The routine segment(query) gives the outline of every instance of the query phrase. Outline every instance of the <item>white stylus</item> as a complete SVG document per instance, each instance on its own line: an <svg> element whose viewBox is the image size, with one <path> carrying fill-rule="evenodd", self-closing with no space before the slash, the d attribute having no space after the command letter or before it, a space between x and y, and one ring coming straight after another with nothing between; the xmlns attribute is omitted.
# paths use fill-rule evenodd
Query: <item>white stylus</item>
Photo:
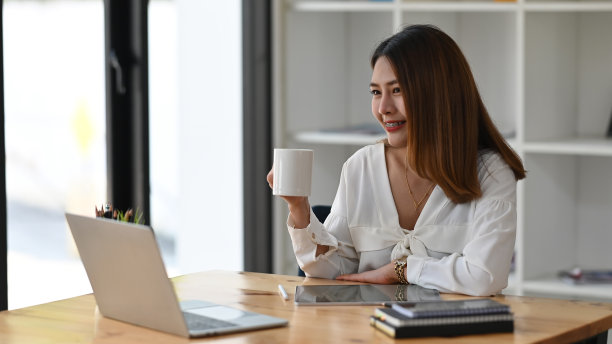
<svg viewBox="0 0 612 344"><path fill-rule="evenodd" d="M284 300L289 300L289 297L283 286L280 283L278 286L278 289L280 293L280 295L283 299Z"/></svg>

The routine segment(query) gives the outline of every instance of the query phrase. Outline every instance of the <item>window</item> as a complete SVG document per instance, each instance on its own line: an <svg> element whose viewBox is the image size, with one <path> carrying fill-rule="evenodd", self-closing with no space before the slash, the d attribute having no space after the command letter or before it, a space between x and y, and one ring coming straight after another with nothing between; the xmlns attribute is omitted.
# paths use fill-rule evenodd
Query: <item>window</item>
<svg viewBox="0 0 612 344"><path fill-rule="evenodd" d="M93 216L95 207L107 202L107 170L104 1L98 0L5 0L3 9L6 169L8 216L8 254L9 310L92 292L64 218L64 211ZM150 0L149 5L149 161L151 198L150 221L157 234L170 275L210 269L241 270L243 265L242 114L241 33L241 1L206 2L197 0Z"/></svg>
<svg viewBox="0 0 612 344"><path fill-rule="evenodd" d="M9 310L91 292L91 288L81 264L64 218L65 211L94 216L94 206L106 202L106 159L104 77L104 20L102 1L64 1L6 0L3 7L6 168L7 200Z"/></svg>
<svg viewBox="0 0 612 344"><path fill-rule="evenodd" d="M158 236L169 274L173 275L212 269L243 270L243 249L242 128L241 1L174 1L152 0L149 6L149 109L151 204L151 223Z"/></svg>

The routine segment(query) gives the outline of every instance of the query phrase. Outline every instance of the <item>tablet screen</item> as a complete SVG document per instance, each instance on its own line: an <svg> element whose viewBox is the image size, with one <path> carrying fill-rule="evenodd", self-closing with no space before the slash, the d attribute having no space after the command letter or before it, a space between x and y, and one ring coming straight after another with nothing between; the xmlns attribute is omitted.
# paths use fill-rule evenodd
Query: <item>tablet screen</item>
<svg viewBox="0 0 612 344"><path fill-rule="evenodd" d="M296 287L295 299L295 303L299 305L379 305L385 302L407 302L430 301L441 300L437 290L424 288L417 285L387 285L365 284L363 285L301 285Z"/></svg>

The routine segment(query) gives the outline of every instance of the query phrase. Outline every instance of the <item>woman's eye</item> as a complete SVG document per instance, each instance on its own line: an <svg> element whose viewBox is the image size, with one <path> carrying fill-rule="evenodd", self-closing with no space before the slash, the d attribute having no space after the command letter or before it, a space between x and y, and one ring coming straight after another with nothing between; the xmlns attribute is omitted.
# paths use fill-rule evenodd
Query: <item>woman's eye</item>
<svg viewBox="0 0 612 344"><path fill-rule="evenodd" d="M379 90L372 89L368 92L370 92L370 94L375 95L379 95L381 94Z"/></svg>
<svg viewBox="0 0 612 344"><path fill-rule="evenodd" d="M393 89L393 93L395 94L396 93L400 93L401 92L399 87L397 87Z"/></svg>

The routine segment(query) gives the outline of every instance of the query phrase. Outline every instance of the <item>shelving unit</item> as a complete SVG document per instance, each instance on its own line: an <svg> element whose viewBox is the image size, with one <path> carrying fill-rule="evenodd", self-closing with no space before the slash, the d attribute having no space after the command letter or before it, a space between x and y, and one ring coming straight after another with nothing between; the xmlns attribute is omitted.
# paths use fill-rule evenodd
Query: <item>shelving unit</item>
<svg viewBox="0 0 612 344"><path fill-rule="evenodd" d="M612 269L612 183L612 139L604 138L612 109L612 2L607 0L591 1L569 0L565 1L529 0L504 1L486 0L464 1L412 0L374 1L279 1L275 3L275 129L274 146L311 148L315 150L315 166L311 204L332 204L342 163L361 146L375 142L378 136L337 134L320 130L372 122L368 85L370 78L369 56L375 45L404 25L422 23L437 25L455 39L468 59L486 105L501 131L515 133L511 143L524 160L529 176L517 187L518 227L516 249L516 266L508 293L612 300L612 286L574 286L563 283L555 277L559 270L577 266L595 269ZM285 227L287 213L285 203L275 200L276 272L293 273L295 262Z"/></svg>
<svg viewBox="0 0 612 344"><path fill-rule="evenodd" d="M297 142L316 144L326 144L349 145L354 145L361 146L370 144L384 138L386 136L382 136L370 134L333 133L325 133L314 131L304 132L296 133L292 138Z"/></svg>

